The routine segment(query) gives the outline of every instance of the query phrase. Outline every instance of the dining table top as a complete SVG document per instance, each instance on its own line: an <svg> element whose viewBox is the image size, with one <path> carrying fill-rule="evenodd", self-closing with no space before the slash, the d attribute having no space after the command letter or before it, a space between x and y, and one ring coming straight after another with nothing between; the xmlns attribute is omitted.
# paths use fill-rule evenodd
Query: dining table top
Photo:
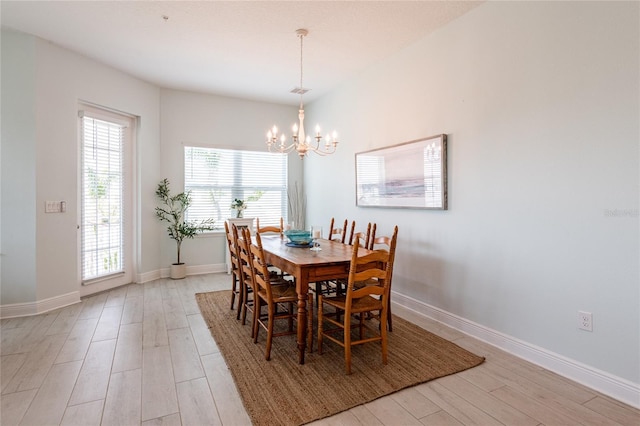
<svg viewBox="0 0 640 426"><path fill-rule="evenodd" d="M351 262L353 247L349 245L336 241L321 239L318 240L321 250L319 251L313 251L307 246L302 247L287 245L287 239L276 235L261 235L262 246L265 251L299 265L316 265L338 263ZM360 247L359 254L365 254L368 250Z"/></svg>
<svg viewBox="0 0 640 426"><path fill-rule="evenodd" d="M293 276L295 280L298 297L298 325L307 324L307 299L314 300L308 296L309 283L330 280L347 279L353 251L353 247L344 243L323 239L318 240L321 250L316 252L307 247L295 247L288 245L285 237L277 235L261 235L261 241L266 260L270 264ZM306 326L298 326L297 331L297 341L299 352L299 363L304 365L304 355L307 344L307 330ZM372 251L364 248L359 248L359 255L364 255Z"/></svg>

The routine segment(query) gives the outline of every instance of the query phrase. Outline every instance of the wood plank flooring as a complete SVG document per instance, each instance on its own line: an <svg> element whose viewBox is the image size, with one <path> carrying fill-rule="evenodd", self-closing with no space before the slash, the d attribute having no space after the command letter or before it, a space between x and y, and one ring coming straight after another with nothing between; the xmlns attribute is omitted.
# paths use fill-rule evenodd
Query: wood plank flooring
<svg viewBox="0 0 640 426"><path fill-rule="evenodd" d="M164 279L144 284L133 284L83 299L81 303L42 315L2 320L0 342L1 368L0 425L245 425L250 423L225 362L207 328L195 302L194 293L230 288L230 277L225 274L209 274L176 281ZM640 425L640 411L508 354L436 322L422 319L419 325L488 359L481 366L408 389L316 422L315 426L338 425Z"/></svg>

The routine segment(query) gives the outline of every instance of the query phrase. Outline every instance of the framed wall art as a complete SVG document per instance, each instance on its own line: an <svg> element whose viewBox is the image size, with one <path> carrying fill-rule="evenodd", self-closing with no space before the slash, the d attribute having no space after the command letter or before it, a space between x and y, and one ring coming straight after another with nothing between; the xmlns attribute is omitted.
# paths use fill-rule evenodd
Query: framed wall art
<svg viewBox="0 0 640 426"><path fill-rule="evenodd" d="M439 135L355 154L356 166L356 205L363 207L406 208L447 210L447 135Z"/></svg>

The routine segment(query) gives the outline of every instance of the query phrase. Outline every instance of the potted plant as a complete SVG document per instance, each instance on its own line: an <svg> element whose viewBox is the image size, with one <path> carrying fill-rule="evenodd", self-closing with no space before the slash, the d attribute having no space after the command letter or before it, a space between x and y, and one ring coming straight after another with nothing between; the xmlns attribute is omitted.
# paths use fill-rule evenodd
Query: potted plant
<svg viewBox="0 0 640 426"><path fill-rule="evenodd" d="M170 275L172 279L183 279L186 275L186 266L181 260L181 244L185 238L192 238L197 234L206 230L212 230L214 221L211 219L203 220L199 222L191 221L185 221L184 216L186 211L192 202L190 192L183 192L172 196L170 192L169 182L166 178L159 183L156 191L156 195L161 202L161 206L155 207L156 215L161 221L168 222L167 231L171 239L175 240L177 244L177 262L171 265L171 273Z"/></svg>

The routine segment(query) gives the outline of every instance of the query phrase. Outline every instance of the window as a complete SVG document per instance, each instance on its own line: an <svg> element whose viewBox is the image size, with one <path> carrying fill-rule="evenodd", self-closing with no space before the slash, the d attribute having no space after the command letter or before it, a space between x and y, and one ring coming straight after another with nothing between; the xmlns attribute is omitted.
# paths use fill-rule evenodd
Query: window
<svg viewBox="0 0 640 426"><path fill-rule="evenodd" d="M222 229L224 221L232 216L231 203L236 198L248 201L243 217L259 217L261 226L274 225L279 227L281 217L287 220L287 156L277 153L197 147L186 146L185 151L185 191L191 191L192 203L187 213L187 220L200 220L210 218L215 220L215 228Z"/></svg>

